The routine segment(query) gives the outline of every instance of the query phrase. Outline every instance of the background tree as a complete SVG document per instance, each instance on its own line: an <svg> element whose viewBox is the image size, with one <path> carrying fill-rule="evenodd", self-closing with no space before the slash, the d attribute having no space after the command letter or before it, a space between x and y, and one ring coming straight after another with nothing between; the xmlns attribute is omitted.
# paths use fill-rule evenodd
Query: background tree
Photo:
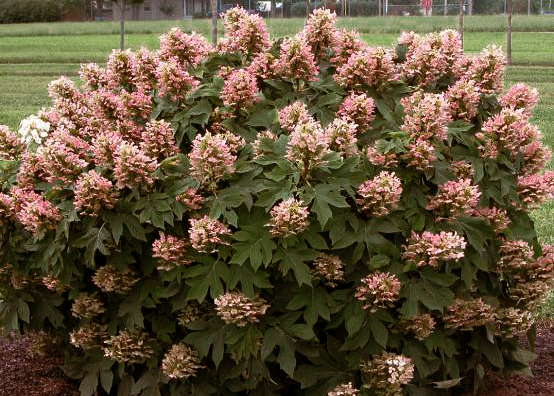
<svg viewBox="0 0 554 396"><path fill-rule="evenodd" d="M145 0L111 0L114 5L120 10L120 49L124 51L125 43L124 37L125 35L125 28L126 10L128 5L137 5L142 4Z"/></svg>

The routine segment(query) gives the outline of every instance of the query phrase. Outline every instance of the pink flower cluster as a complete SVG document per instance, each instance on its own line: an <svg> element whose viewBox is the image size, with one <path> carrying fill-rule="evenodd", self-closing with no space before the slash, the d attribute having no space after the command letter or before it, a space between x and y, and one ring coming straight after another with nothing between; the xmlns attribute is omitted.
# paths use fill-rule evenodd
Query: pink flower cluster
<svg viewBox="0 0 554 396"><path fill-rule="evenodd" d="M39 235L40 233L49 229L54 229L61 218L59 209L41 195L31 191L13 187L9 194L13 197L13 207L16 218L25 228L28 231L35 236Z"/></svg>
<svg viewBox="0 0 554 396"><path fill-rule="evenodd" d="M463 53L459 33L453 30L446 30L436 33L431 33L423 37L416 34L405 34L400 38L399 43L408 45L408 50L406 56L406 60L402 65L402 73L405 79L412 85L422 88L429 88L440 79L449 75L455 62Z"/></svg>
<svg viewBox="0 0 554 396"><path fill-rule="evenodd" d="M508 240L503 242L498 251L500 257L497 262L497 270L501 273L508 273L528 269L534 265L535 261L533 248L525 241L521 240Z"/></svg>
<svg viewBox="0 0 554 396"><path fill-rule="evenodd" d="M175 102L184 101L189 93L193 91L198 87L199 83L195 78L190 75L177 59L172 58L164 62L160 63L155 72L158 83L158 93L160 97L165 97Z"/></svg>
<svg viewBox="0 0 554 396"><path fill-rule="evenodd" d="M366 95L365 93L357 94L353 92L343 100L337 113L337 117L355 123L358 127L360 131L369 129L371 123L375 118L374 111L375 113L375 107L374 100Z"/></svg>
<svg viewBox="0 0 554 396"><path fill-rule="evenodd" d="M461 79L474 81L481 93L489 95L502 92L503 88L503 79L504 67L506 63L506 59L501 49L494 44L485 48L479 56L472 58L460 57L453 68L455 74Z"/></svg>
<svg viewBox="0 0 554 396"><path fill-rule="evenodd" d="M326 50L330 49L332 47L336 31L336 14L328 9L322 8L316 8L311 15L307 18L305 26L301 33L310 47L312 52L317 59L323 58Z"/></svg>
<svg viewBox="0 0 554 396"><path fill-rule="evenodd" d="M477 114L480 101L480 92L474 81L470 80L458 80L455 84L450 87L446 93L446 97L449 107L449 112L453 120L462 120L471 122Z"/></svg>
<svg viewBox="0 0 554 396"><path fill-rule="evenodd" d="M421 140L426 141L431 139L446 140L448 136L448 124L451 120L448 104L447 100L443 94L435 94L425 93L418 91L411 96L401 99L401 104L404 106L405 114L404 124L400 127L408 133L413 140Z"/></svg>
<svg viewBox="0 0 554 396"><path fill-rule="evenodd" d="M201 208L205 200L203 196L199 194L197 189L191 188L187 188L184 192L176 196L177 201L182 203L190 210L197 210Z"/></svg>
<svg viewBox="0 0 554 396"><path fill-rule="evenodd" d="M361 197L356 199L356 203L360 206L360 210L366 212L371 216L380 217L385 216L398 207L402 192L402 182L394 172L383 171L371 180L368 180L358 187L357 194Z"/></svg>
<svg viewBox="0 0 554 396"><path fill-rule="evenodd" d="M514 159L518 154L523 153L528 145L538 141L540 137L540 133L536 127L528 122L527 117L523 112L523 109L517 110L509 108L504 108L501 112L491 117L485 121L482 127L482 131L475 135L478 141L483 145L479 147L482 157L487 158L496 159L500 151L505 151Z"/></svg>
<svg viewBox="0 0 554 396"><path fill-rule="evenodd" d="M371 394L377 396L400 396L404 394L403 386L409 384L413 377L415 367L411 359L402 355L398 355L392 352L383 351L380 355L373 356L370 360L362 362L360 369L364 383L363 387L370 390Z"/></svg>
<svg viewBox="0 0 554 396"><path fill-rule="evenodd" d="M114 175L116 179L116 187L119 189L140 187L142 185L151 186L155 180L151 173L157 169L158 165L156 160L148 156L140 149L136 145L129 143L122 143L117 148L117 150L114 154Z"/></svg>
<svg viewBox="0 0 554 396"><path fill-rule="evenodd" d="M360 37L357 31L350 31L343 29L336 32L333 37L332 46L334 57L331 58L331 62L335 63L338 67L344 65L353 54L368 48L368 46Z"/></svg>
<svg viewBox="0 0 554 396"><path fill-rule="evenodd" d="M547 171L542 175L538 174L534 174L527 176L519 176L517 182L517 192L519 197L523 204L522 209L536 209L546 201L554 198L554 171Z"/></svg>
<svg viewBox="0 0 554 396"><path fill-rule="evenodd" d="M108 88L112 89L123 88L131 91L134 87L134 82L132 65L134 61L134 54L130 49L122 50L114 49L108 58L106 65L106 76Z"/></svg>
<svg viewBox="0 0 554 396"><path fill-rule="evenodd" d="M217 183L229 175L234 173L235 169L234 165L237 158L237 153L244 141L242 139L234 145L235 136L229 133L227 135L217 134L212 135L209 131L202 135L197 135L192 144L192 149L189 155L191 166L190 170L191 176L201 184L205 188L211 191L217 190Z"/></svg>
<svg viewBox="0 0 554 396"><path fill-rule="evenodd" d="M231 72L225 80L223 89L221 94L221 98L225 106L231 106L238 110L245 109L249 107L259 100L256 76L246 69L238 69Z"/></svg>
<svg viewBox="0 0 554 396"><path fill-rule="evenodd" d="M467 245L464 237L460 236L456 233L446 232L442 231L438 235L427 231L420 235L415 232L408 238L407 243L404 247L403 257L406 262L415 264L419 267L429 265L427 266L437 267L441 261L456 261L464 257L464 251Z"/></svg>
<svg viewBox="0 0 554 396"><path fill-rule="evenodd" d="M362 90L368 87L375 88L379 90L393 81L399 80L394 60L394 55L392 51L381 47L372 47L357 52L350 56L346 64L339 67L333 77L338 84L347 89L353 91Z"/></svg>
<svg viewBox="0 0 554 396"><path fill-rule="evenodd" d="M290 134L287 149L286 159L295 163L304 174L308 174L312 170L322 164L324 156L329 153L329 146L330 140L328 136L317 121L310 121L306 123L298 124Z"/></svg>
<svg viewBox="0 0 554 396"><path fill-rule="evenodd" d="M534 107L537 103L539 98L539 93L537 89L531 88L525 84L519 83L512 86L504 95L499 98L499 103L504 107L516 110L522 109L524 115L530 116Z"/></svg>
<svg viewBox="0 0 554 396"><path fill-rule="evenodd" d="M406 161L408 167L413 167L419 170L423 171L431 167L431 163L437 160L436 155L436 148L431 142L424 140L416 140L407 146L408 151L402 155L402 159Z"/></svg>
<svg viewBox="0 0 554 396"><path fill-rule="evenodd" d="M506 210L494 206L490 207L484 207L476 209L473 216L479 216L487 219L495 231L495 232L499 233L503 231L508 227L511 222L510 218Z"/></svg>
<svg viewBox="0 0 554 396"><path fill-rule="evenodd" d="M280 125L282 129L290 133L290 132L294 131L295 127L300 124L304 124L315 121L314 118L308 114L307 108L306 104L300 101L297 101L278 111Z"/></svg>
<svg viewBox="0 0 554 396"><path fill-rule="evenodd" d="M476 208L481 194L478 186L474 186L471 179L460 179L462 180L449 181L438 186L437 195L428 197L427 209L444 213L454 218L462 216L470 216Z"/></svg>
<svg viewBox="0 0 554 396"><path fill-rule="evenodd" d="M160 59L167 61L175 59L181 64L185 66L196 66L212 51L212 47L208 41L201 35L194 32L190 34L186 34L179 27L173 27L168 33L164 34L160 37L160 48L159 55Z"/></svg>
<svg viewBox="0 0 554 396"><path fill-rule="evenodd" d="M86 88L90 90L96 90L107 87L108 83L108 78L106 70L94 63L87 64L82 64L80 68L79 73L80 78L84 83Z"/></svg>
<svg viewBox="0 0 554 396"><path fill-rule="evenodd" d="M239 327L244 327L249 324L259 322L259 318L265 315L266 312L269 307L264 299L258 297L253 299L247 297L242 293L238 291L231 291L233 292L228 292L216 298L214 302L218 316L227 324L233 324Z"/></svg>
<svg viewBox="0 0 554 396"><path fill-rule="evenodd" d="M225 240L233 233L226 225L215 219L212 219L207 216L203 217L198 219L193 218L189 219L190 226L189 233L190 240L193 248L200 252L213 253L217 251L217 245L226 245L230 244Z"/></svg>
<svg viewBox="0 0 554 396"><path fill-rule="evenodd" d="M273 236L282 237L286 238L292 235L298 234L304 231L310 224L308 220L309 210L302 202L293 198L290 198L283 201L271 209L271 219L268 225Z"/></svg>
<svg viewBox="0 0 554 396"><path fill-rule="evenodd" d="M132 65L133 75L133 80L136 86L141 88L148 92L157 84L156 70L160 61L157 54L152 52L142 46L135 54L134 61Z"/></svg>
<svg viewBox="0 0 554 396"><path fill-rule="evenodd" d="M280 50L280 56L275 65L275 69L276 73L284 78L294 81L316 81L319 70L316 64L314 55L311 51L309 46L304 37L299 35L285 39Z"/></svg>
<svg viewBox="0 0 554 396"><path fill-rule="evenodd" d="M8 127L4 125L0 125L0 159L10 161L19 159L24 150L24 145L15 132L11 131Z"/></svg>
<svg viewBox="0 0 554 396"><path fill-rule="evenodd" d="M462 160L460 161L453 161L450 163L450 167L452 171L457 178L464 179L472 179L474 175L474 170L472 164L468 162Z"/></svg>
<svg viewBox="0 0 554 396"><path fill-rule="evenodd" d="M395 274L388 273L376 272L361 279L361 285L357 287L355 297L364 304L363 309L367 310L370 312L375 312L380 308L393 307L397 300L401 287L401 283Z"/></svg>
<svg viewBox="0 0 554 396"><path fill-rule="evenodd" d="M223 20L225 31L225 37L218 46L219 50L225 52L238 52L250 57L266 52L270 46L269 34L263 18L255 14L251 14L239 6L237 6L227 11L223 16Z"/></svg>
<svg viewBox="0 0 554 396"><path fill-rule="evenodd" d="M148 156L155 159L162 160L177 154L179 150L175 143L174 134L170 124L163 120L155 120L147 122L141 136L142 144L141 146L144 153Z"/></svg>
<svg viewBox="0 0 554 396"><path fill-rule="evenodd" d="M387 168L392 168L398 164L398 160L397 155L393 152L387 152L383 153L380 151L380 147L378 141L374 145L368 146L366 150L368 159L373 165L379 166Z"/></svg>
<svg viewBox="0 0 554 396"><path fill-rule="evenodd" d="M188 243L184 239L162 233L161 232L159 237L152 245L152 256L159 259L160 263L157 268L162 271L169 271L180 266L191 264L191 260L187 258L186 250Z"/></svg>
<svg viewBox="0 0 554 396"><path fill-rule="evenodd" d="M117 195L113 190L113 186L110 180L103 177L94 170L80 175L75 184L75 195L74 204L77 211L92 216L96 216L103 209L109 209L113 208L117 199Z"/></svg>
<svg viewBox="0 0 554 396"><path fill-rule="evenodd" d="M327 137L329 144L329 149L341 154L341 156L345 158L355 156L358 154L357 140L356 136L357 130L357 125L353 123L349 120L345 120L337 117L325 130L324 133Z"/></svg>

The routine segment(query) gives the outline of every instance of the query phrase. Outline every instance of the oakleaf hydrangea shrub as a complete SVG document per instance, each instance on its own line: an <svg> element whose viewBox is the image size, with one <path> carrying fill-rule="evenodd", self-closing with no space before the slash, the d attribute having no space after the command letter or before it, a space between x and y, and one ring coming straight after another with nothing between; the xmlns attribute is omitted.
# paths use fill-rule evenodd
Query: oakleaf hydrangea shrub
<svg viewBox="0 0 554 396"><path fill-rule="evenodd" d="M551 286L554 267L554 248L538 244L529 212L554 195L554 173L542 171L551 156L529 119L538 91L520 84L503 93L504 54L492 45L473 57L464 56L456 31L425 34L403 33L394 49L368 47L356 33L335 28L335 14L318 8L307 20L303 31L292 37L271 42L262 18L235 7L224 15L226 37L215 49L201 36L174 29L161 37L160 51L113 51L105 67L82 65L79 84L63 77L49 85L52 107L25 121L18 133L0 126L2 191L0 195L2 325L6 331L41 328L68 342L65 373L81 381L81 395L367 395L382 396L451 394L453 386L479 384L489 369L526 372L534 354L519 346L517 335L532 328L532 312Z"/></svg>

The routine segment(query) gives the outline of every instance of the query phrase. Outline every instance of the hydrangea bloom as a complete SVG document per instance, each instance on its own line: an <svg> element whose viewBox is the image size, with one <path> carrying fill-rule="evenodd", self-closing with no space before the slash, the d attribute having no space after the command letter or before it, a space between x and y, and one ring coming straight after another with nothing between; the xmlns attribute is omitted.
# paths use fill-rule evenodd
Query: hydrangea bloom
<svg viewBox="0 0 554 396"><path fill-rule="evenodd" d="M448 102L443 94L431 94L418 91L411 96L401 99L401 103L404 107L405 111L405 116L404 123L401 127L404 131L408 132L413 139L422 140L428 140L434 138L438 140L446 140L448 136L447 134L448 130L447 126L451 119L448 106Z"/></svg>
<svg viewBox="0 0 554 396"><path fill-rule="evenodd" d="M316 277L322 278L330 287L334 287L338 284L336 282L344 281L344 269L343 271L344 264L340 258L333 255L329 255L325 253L322 253L314 260L313 267L311 270L312 275Z"/></svg>
<svg viewBox="0 0 554 396"><path fill-rule="evenodd" d="M479 148L483 157L486 158L496 159L500 151L506 151L513 159L522 152L523 148L534 141L538 141L540 137L540 133L536 126L528 123L527 118L523 113L523 109L515 110L509 108L505 108L499 113L491 117L485 121L482 127L482 131L475 135L478 141L482 144Z"/></svg>
<svg viewBox="0 0 554 396"><path fill-rule="evenodd" d="M380 308L393 307L398 299L399 291L400 293L401 284L396 275L389 273L376 272L361 279L361 285L356 288L356 298L364 304L363 309L367 310L370 312L375 312Z"/></svg>
<svg viewBox="0 0 554 396"><path fill-rule="evenodd" d="M527 176L518 177L517 184L517 193L523 204L520 208L525 209L534 209L540 207L546 200L554 198L554 171L549 171L542 175L538 174L534 174Z"/></svg>
<svg viewBox="0 0 554 396"><path fill-rule="evenodd" d="M107 87L108 83L108 76L106 70L102 68L95 63L91 63L87 64L82 64L80 68L79 73L80 78L85 84L86 88L92 91Z"/></svg>
<svg viewBox="0 0 554 396"><path fill-rule="evenodd" d="M179 64L178 60L173 58L160 63L155 72L158 83L158 93L161 97L165 97L175 102L180 102L185 100L187 95L198 87L199 82L187 72L183 66Z"/></svg>
<svg viewBox="0 0 554 396"><path fill-rule="evenodd" d="M158 270L169 271L180 266L189 265L192 261L187 258L186 252L187 242L184 240L171 235L167 235L163 233L160 233L160 237L152 243L152 256L159 259L160 264L158 266Z"/></svg>
<svg viewBox="0 0 554 396"><path fill-rule="evenodd" d="M496 232L499 233L507 228L511 222L510 218L506 210L493 206L491 207L486 207L478 208L474 211L474 215L482 217L488 220L488 221Z"/></svg>
<svg viewBox="0 0 554 396"><path fill-rule="evenodd" d="M503 88L503 77L504 67L506 63L506 59L504 54L500 48L494 45L490 45L484 49L479 56L469 59L463 57L459 58L457 62L454 66L454 70L460 79L474 80L480 91L485 94L489 94L500 93Z"/></svg>
<svg viewBox="0 0 554 396"><path fill-rule="evenodd" d="M363 387L372 391L375 395L382 396L400 396L404 394L402 388L412 380L414 371L414 366L411 360L402 355L398 355L394 353L384 351L379 355L375 356L371 359L362 363L360 369L364 383Z"/></svg>
<svg viewBox="0 0 554 396"><path fill-rule="evenodd" d="M496 310L496 322L497 334L502 337L511 338L515 337L528 331L534 323L533 312L513 307L506 308L501 308Z"/></svg>
<svg viewBox="0 0 554 396"><path fill-rule="evenodd" d="M160 160L177 154L179 150L175 142L173 129L172 129L170 124L163 120L154 120L147 123L144 130L141 134L141 138L142 142L141 146L144 153L149 157Z"/></svg>
<svg viewBox="0 0 554 396"><path fill-rule="evenodd" d="M328 137L329 143L329 149L341 154L342 157L351 157L358 154L357 140L356 135L357 129L357 125L349 120L345 120L337 117L325 130L324 133Z"/></svg>
<svg viewBox="0 0 554 396"><path fill-rule="evenodd" d="M107 179L98 174L94 169L88 172L80 175L76 182L75 189L75 198L74 203L76 210L87 215L96 216L103 209L109 209L113 208L117 199L117 195L113 190L113 186L110 180Z"/></svg>
<svg viewBox="0 0 554 396"><path fill-rule="evenodd" d="M325 54L326 50L332 47L334 37L336 33L336 14L328 9L322 8L316 8L313 12L307 19L302 34L310 47L312 52L316 58L322 58Z"/></svg>
<svg viewBox="0 0 554 396"><path fill-rule="evenodd" d="M212 49L212 48L208 41L200 34L193 32L189 34L184 33L179 27L173 27L168 33L164 34L160 37L160 47L159 56L161 60L168 61L174 59L178 60L180 64L194 66L198 65L209 53Z"/></svg>
<svg viewBox="0 0 554 396"><path fill-rule="evenodd" d="M108 81L108 87L113 89L115 88L122 87L129 90L133 90L135 88L132 68L134 61L133 59L135 55L130 49L124 50L114 49L108 58L106 65L106 77Z"/></svg>
<svg viewBox="0 0 554 396"><path fill-rule="evenodd" d="M375 109L374 100L366 95L365 93L358 94L353 92L343 100L337 113L337 117L355 123L359 128L359 130L367 130L375 117L374 113Z"/></svg>
<svg viewBox="0 0 554 396"><path fill-rule="evenodd" d="M225 52L239 52L250 58L258 54L266 51L270 46L269 35L264 20L259 15L251 14L241 7L237 6L227 11L223 16L223 20L225 31L225 37L218 45L219 50Z"/></svg>
<svg viewBox="0 0 554 396"><path fill-rule="evenodd" d="M538 101L539 97L539 93L537 89L531 88L525 84L519 83L512 86L504 95L499 98L499 102L502 106L516 110L521 109L526 116L530 116L534 107Z"/></svg>
<svg viewBox="0 0 554 396"><path fill-rule="evenodd" d="M351 382L349 382L349 383L336 386L334 389L328 392L327 396L357 396L359 395L359 391L355 388L353 386Z"/></svg>
<svg viewBox="0 0 554 396"><path fill-rule="evenodd" d="M20 188L13 188L10 192L14 200L14 211L17 219L25 228L28 231L34 235L37 235L46 230L55 228L61 217L59 209L41 195L29 190L24 190Z"/></svg>
<svg viewBox="0 0 554 396"><path fill-rule="evenodd" d="M264 299L258 297L253 299L246 297L243 293L236 291L228 292L218 297L214 301L216 307L217 315L227 324L233 324L239 327L244 327L251 323L259 322L259 318L264 315L269 307Z"/></svg>
<svg viewBox="0 0 554 396"><path fill-rule="evenodd" d="M70 338L70 343L77 348L80 348L84 350L87 350L95 348L100 347L101 343L107 337L106 327L96 323L91 322L81 326L77 329L73 331L69 334Z"/></svg>
<svg viewBox="0 0 554 396"><path fill-rule="evenodd" d="M102 301L93 295L90 295L86 293L81 293L72 305L71 310L73 316L78 318L85 319L91 319L105 312L106 310Z"/></svg>
<svg viewBox="0 0 554 396"><path fill-rule="evenodd" d="M310 123L315 121L312 116L308 113L306 104L299 101L297 101L278 111L279 116L279 120L281 128L290 133L294 130L297 125L302 124Z"/></svg>
<svg viewBox="0 0 554 396"><path fill-rule="evenodd" d="M162 372L171 378L186 379L195 376L197 371L203 367L200 363L200 359L196 350L185 344L182 343L173 345L165 355L162 361L161 368Z"/></svg>
<svg viewBox="0 0 554 396"><path fill-rule="evenodd" d="M114 174L117 181L116 186L118 189L133 188L143 185L149 186L154 183L154 177L150 174L157 169L158 165L155 159L148 156L141 150L133 144L123 143L118 148L114 157Z"/></svg>
<svg viewBox="0 0 554 396"><path fill-rule="evenodd" d="M338 67L337 72L333 77L338 84L350 90L364 89L366 87L381 89L390 82L398 79L396 68L393 60L394 56L390 50L380 47L368 48L357 52L351 55L346 64Z"/></svg>
<svg viewBox="0 0 554 396"><path fill-rule="evenodd" d="M215 219L211 219L207 215L202 218L198 219L191 218L189 221L190 225L189 234L190 240L193 248L200 252L205 252L212 253L217 251L217 245L225 245L229 244L225 239L232 234L230 229L226 225Z"/></svg>
<svg viewBox="0 0 554 396"><path fill-rule="evenodd" d="M360 197L356 201L362 211L366 211L371 216L381 217L387 215L392 210L396 209L402 193L402 182L394 172L383 171L372 180L368 180L358 187L357 193Z"/></svg>
<svg viewBox="0 0 554 396"><path fill-rule="evenodd" d="M15 132L11 131L8 127L4 125L0 125L0 159L9 161L19 159L24 151L24 143L18 136Z"/></svg>
<svg viewBox="0 0 554 396"><path fill-rule="evenodd" d="M392 152L386 152L382 153L380 150L380 145L378 141L371 146L368 146L366 150L367 156L369 161L374 165L387 168L392 168L398 164L398 159L396 153Z"/></svg>
<svg viewBox="0 0 554 396"><path fill-rule="evenodd" d="M270 231L272 235L286 237L303 232L309 225L308 217L309 215L309 209L300 201L293 198L290 198L283 201L271 209L271 219L268 225L271 229Z"/></svg>
<svg viewBox="0 0 554 396"><path fill-rule="evenodd" d="M261 98L257 97L258 90L256 77L246 69L239 69L231 72L225 80L223 89L221 95L221 99L226 106L231 106L238 110L248 108Z"/></svg>
<svg viewBox="0 0 554 396"><path fill-rule="evenodd" d="M201 209L205 199L203 196L199 194L197 189L191 188L187 188L184 192L176 196L176 201L182 203L190 210L196 210Z"/></svg>
<svg viewBox="0 0 554 396"><path fill-rule="evenodd" d="M157 53L152 52L146 48L141 47L136 53L133 59L132 67L133 81L137 89L142 89L149 93L157 83L156 70L159 62L159 58Z"/></svg>
<svg viewBox="0 0 554 396"><path fill-rule="evenodd" d="M107 293L113 292L117 294L125 294L129 292L136 283L140 280L132 270L120 271L111 264L107 264L99 268L93 276L92 281L102 292Z"/></svg>
<svg viewBox="0 0 554 396"><path fill-rule="evenodd" d="M404 333L409 333L413 334L416 339L422 341L428 337L432 334L436 326L436 322L432 315L428 313L417 316L409 319L405 319L401 320L398 324L398 328Z"/></svg>
<svg viewBox="0 0 554 396"><path fill-rule="evenodd" d="M231 144L231 135L214 134L207 132L203 135L197 135L192 144L192 149L189 155L191 166L190 175L204 187L211 191L217 190L217 183L228 175L233 174L235 170L234 164L237 158L236 154L239 148L237 144ZM243 145L244 141L240 140L238 144Z"/></svg>
<svg viewBox="0 0 554 396"><path fill-rule="evenodd" d="M287 149L286 158L290 161L295 163L304 174L307 174L323 162L323 157L330 152L329 147L329 137L321 127L319 123L315 121L311 121L303 124L298 124L290 134Z"/></svg>
<svg viewBox="0 0 554 396"><path fill-rule="evenodd" d="M481 194L478 186L472 185L471 179L460 179L462 180L450 181L438 186L438 190L436 195L428 197L428 202L427 209L444 213L452 217L470 216L478 205L478 201Z"/></svg>
<svg viewBox="0 0 554 396"><path fill-rule="evenodd" d="M464 257L464 251L467 245L464 237L460 236L456 233L446 232L443 231L438 234L434 234L428 231L424 232L420 235L413 231L411 236L408 238L407 243L404 247L403 257L406 262L415 264L418 266L425 266L427 265L435 267L439 265L440 261L448 261L452 260L456 261Z"/></svg>
<svg viewBox="0 0 554 396"><path fill-rule="evenodd" d="M407 146L408 151L402 155L402 159L406 161L408 167L413 167L419 170L423 171L431 167L432 162L436 161L436 147L430 142L423 140L417 140Z"/></svg>
<svg viewBox="0 0 554 396"><path fill-rule="evenodd" d="M408 48L406 59L401 68L403 74L410 84L424 88L432 87L438 80L451 74L452 67L456 61L463 53L459 33L453 30L446 30L436 33L431 33L423 37L416 35L406 36L400 39L400 43L407 44Z"/></svg>
<svg viewBox="0 0 554 396"><path fill-rule="evenodd" d="M452 119L457 120L471 121L477 115L478 107L480 100L480 92L474 81L470 80L458 80L455 84L450 87L446 93L446 97L449 107L449 111Z"/></svg>
<svg viewBox="0 0 554 396"><path fill-rule="evenodd" d="M515 272L529 268L534 265L535 261L533 248L525 241L521 240L512 240L508 241L504 241L500 247L498 252L500 257L497 262L497 271L501 273L506 273Z"/></svg>
<svg viewBox="0 0 554 396"><path fill-rule="evenodd" d="M332 43L331 44L334 55L331 59L331 62L335 63L338 67L344 65L348 60L352 54L367 49L368 46L360 37L357 31L342 30L336 31L332 39Z"/></svg>
<svg viewBox="0 0 554 396"><path fill-rule="evenodd" d="M305 40L302 36L298 35L284 40L280 50L280 56L275 66L276 73L284 78L295 81L316 81L318 78L319 69L316 65L314 56Z"/></svg>
<svg viewBox="0 0 554 396"><path fill-rule="evenodd" d="M19 138L26 146L40 146L42 143L48 136L50 129L50 124L35 115L31 115L21 121L18 132Z"/></svg>
<svg viewBox="0 0 554 396"><path fill-rule="evenodd" d="M275 76L275 70L276 58L270 53L260 53L254 57L251 63L247 68L248 72L255 76L259 83L260 80L273 79Z"/></svg>
<svg viewBox="0 0 554 396"><path fill-rule="evenodd" d="M131 330L121 330L118 335L112 336L103 343L107 346L103 347L104 356L120 363L133 363L138 364L143 363L154 355L154 351L151 345L151 340L147 333L137 329Z"/></svg>
<svg viewBox="0 0 554 396"><path fill-rule="evenodd" d="M446 329L457 329L463 331L473 331L474 328L482 326L487 323L495 321L495 313L493 307L487 304L481 298L472 300L456 299L453 305L448 307L443 317L444 325Z"/></svg>

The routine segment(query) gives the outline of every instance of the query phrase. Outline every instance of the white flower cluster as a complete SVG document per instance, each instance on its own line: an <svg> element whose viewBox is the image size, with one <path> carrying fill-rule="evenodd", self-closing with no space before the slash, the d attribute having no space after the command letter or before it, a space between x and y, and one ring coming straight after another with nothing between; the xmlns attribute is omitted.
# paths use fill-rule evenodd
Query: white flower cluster
<svg viewBox="0 0 554 396"><path fill-rule="evenodd" d="M21 140L28 146L34 143L37 145L41 145L42 142L47 138L50 127L50 123L44 121L35 115L31 115L20 122L20 126L18 132Z"/></svg>

